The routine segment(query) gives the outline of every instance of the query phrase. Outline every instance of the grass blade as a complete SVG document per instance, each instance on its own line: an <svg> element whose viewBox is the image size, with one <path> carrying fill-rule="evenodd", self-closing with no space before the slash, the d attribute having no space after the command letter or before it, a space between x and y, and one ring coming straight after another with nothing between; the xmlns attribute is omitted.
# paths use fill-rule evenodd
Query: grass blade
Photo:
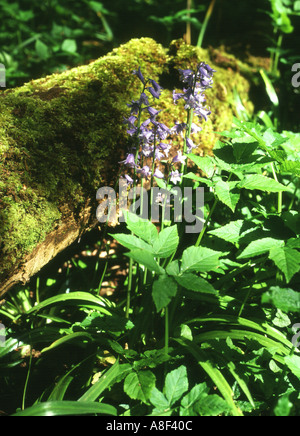
<svg viewBox="0 0 300 436"><path fill-rule="evenodd" d="M16 413L11 416L55 416L80 415L95 414L110 415L117 416L117 410L112 406L107 404L90 402L82 403L75 401L51 401L47 402L39 403L22 411Z"/></svg>

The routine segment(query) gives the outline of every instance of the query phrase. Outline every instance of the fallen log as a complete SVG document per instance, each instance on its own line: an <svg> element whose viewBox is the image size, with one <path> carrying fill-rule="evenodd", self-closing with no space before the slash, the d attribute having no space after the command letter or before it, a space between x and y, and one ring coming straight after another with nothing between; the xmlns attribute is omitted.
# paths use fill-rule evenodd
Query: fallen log
<svg viewBox="0 0 300 436"><path fill-rule="evenodd" d="M158 81L164 88L160 102L162 113L161 120L171 126L178 120L182 120L182 108L173 105L172 92L174 86L179 86L177 68L193 68L199 61L207 61L217 70L214 87L208 94L208 102L213 113L201 132L199 149L206 150L212 148L216 138L214 131L230 128L234 111L233 104L233 89L236 88L245 107L251 112L253 108L249 98L250 83L245 74L240 73L233 63L224 67L211 59L209 51L188 46L181 41L174 41L168 50L149 38L132 40L90 64L71 69L61 74L55 74L27 83L21 87L0 92L0 297L18 282L25 283L61 251L75 241L81 233L93 228L96 224L95 212L97 206L95 194L100 186L113 186L118 176L119 163L130 144L122 118L128 114L126 103L137 97L141 86L131 72L140 66L144 75Z"/></svg>

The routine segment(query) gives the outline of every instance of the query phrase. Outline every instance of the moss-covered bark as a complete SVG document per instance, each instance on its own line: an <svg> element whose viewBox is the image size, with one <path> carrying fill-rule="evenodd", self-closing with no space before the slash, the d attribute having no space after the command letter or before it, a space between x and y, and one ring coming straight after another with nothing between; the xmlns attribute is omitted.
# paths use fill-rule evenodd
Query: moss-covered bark
<svg viewBox="0 0 300 436"><path fill-rule="evenodd" d="M145 76L159 81L164 88L161 100L161 108L165 109L161 120L170 125L176 121L183 119L182 107L172 105L172 89L179 86L177 68L192 67L202 60L210 62L217 70L214 88L208 92L208 101L213 114L205 125L199 141L199 148L205 151L212 148L216 137L213 131L219 131L230 127L234 110L232 105L234 85L238 91L243 102L251 113L252 107L248 97L250 84L246 78L237 71L211 62L209 52L186 45L176 40L168 50L149 38L133 39L106 56L90 64L30 82L19 88L0 93L0 296L13 284L21 280L26 281L62 249L74 241L83 228L88 228L95 223L95 191L102 186L113 185L116 179L120 161L129 144L122 118L129 112L126 103L138 95L141 86L131 72L140 66Z"/></svg>

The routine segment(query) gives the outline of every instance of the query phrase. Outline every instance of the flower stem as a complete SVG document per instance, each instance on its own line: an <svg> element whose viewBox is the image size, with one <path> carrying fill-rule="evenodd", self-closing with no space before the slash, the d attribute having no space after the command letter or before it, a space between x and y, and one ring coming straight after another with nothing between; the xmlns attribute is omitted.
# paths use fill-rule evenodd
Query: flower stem
<svg viewBox="0 0 300 436"><path fill-rule="evenodd" d="M219 201L216 197L213 205L205 222L202 230L200 234L195 245L197 247L199 246L205 233L210 222L211 217Z"/></svg>
<svg viewBox="0 0 300 436"><path fill-rule="evenodd" d="M207 26L213 12L216 1L217 0L212 0L208 9L204 20L202 25L200 33L198 38L197 47L202 47L203 41Z"/></svg>
<svg viewBox="0 0 300 436"><path fill-rule="evenodd" d="M168 354L169 344L169 311L168 307L165 307L165 349L165 353Z"/></svg>

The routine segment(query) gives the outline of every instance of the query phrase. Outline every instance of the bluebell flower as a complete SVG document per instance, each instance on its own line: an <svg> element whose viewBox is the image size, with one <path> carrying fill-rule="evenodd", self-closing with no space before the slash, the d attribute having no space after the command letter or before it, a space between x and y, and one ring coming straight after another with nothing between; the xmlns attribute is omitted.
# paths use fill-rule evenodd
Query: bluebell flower
<svg viewBox="0 0 300 436"><path fill-rule="evenodd" d="M138 70L134 70L133 73L133 74L137 76L141 82L145 85L145 83L146 83L142 73L141 70L140 66Z"/></svg>
<svg viewBox="0 0 300 436"><path fill-rule="evenodd" d="M135 158L134 154L130 153L129 153L124 161L119 162L122 163L127 166L131 167L131 168L139 166L135 163Z"/></svg>
<svg viewBox="0 0 300 436"><path fill-rule="evenodd" d="M187 156L183 156L181 151L179 150L177 153L176 157L175 155L172 161L174 163L179 163L183 164L187 158Z"/></svg>
<svg viewBox="0 0 300 436"><path fill-rule="evenodd" d="M164 178L164 174L158 169L160 168L156 168L154 173L153 176L157 178L162 179Z"/></svg>
<svg viewBox="0 0 300 436"><path fill-rule="evenodd" d="M176 182L181 182L181 179L183 174L181 172L180 174L178 170L174 170L176 171L171 171L170 176L170 181L176 185L178 183Z"/></svg>
<svg viewBox="0 0 300 436"><path fill-rule="evenodd" d="M141 175L141 177L146 179L147 181L148 179L148 177L151 176L151 168L150 170L149 166L145 165L145 166L142 167L144 168L137 169L137 173Z"/></svg>

